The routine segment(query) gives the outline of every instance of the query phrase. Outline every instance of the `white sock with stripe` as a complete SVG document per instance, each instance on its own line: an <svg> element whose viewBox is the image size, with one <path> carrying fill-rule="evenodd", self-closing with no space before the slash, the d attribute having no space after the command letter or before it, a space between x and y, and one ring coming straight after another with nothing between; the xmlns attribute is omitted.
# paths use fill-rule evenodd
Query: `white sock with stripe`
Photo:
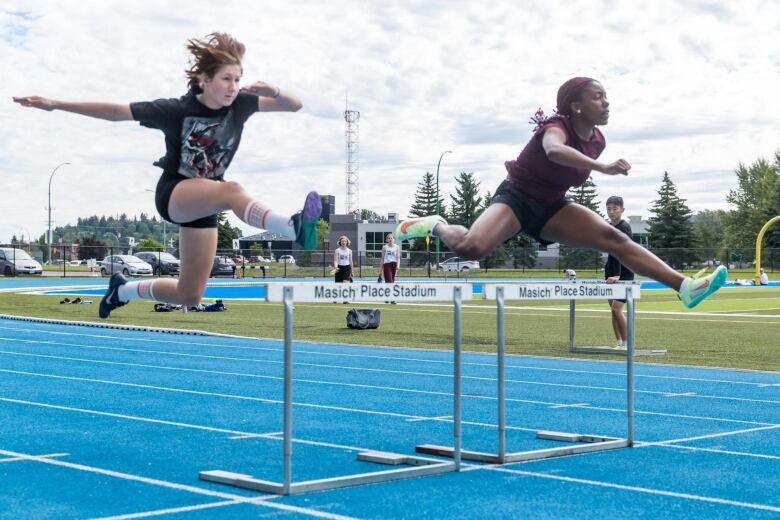
<svg viewBox="0 0 780 520"><path fill-rule="evenodd" d="M155 300L152 287L156 280L145 280L141 281L128 282L118 288L118 297L120 301L125 302L138 299Z"/></svg>
<svg viewBox="0 0 780 520"><path fill-rule="evenodd" d="M252 201L246 206L242 220L246 223L254 227L267 230L273 233L290 237L295 239L296 233L290 217L282 215L272 212L269 208L259 201Z"/></svg>

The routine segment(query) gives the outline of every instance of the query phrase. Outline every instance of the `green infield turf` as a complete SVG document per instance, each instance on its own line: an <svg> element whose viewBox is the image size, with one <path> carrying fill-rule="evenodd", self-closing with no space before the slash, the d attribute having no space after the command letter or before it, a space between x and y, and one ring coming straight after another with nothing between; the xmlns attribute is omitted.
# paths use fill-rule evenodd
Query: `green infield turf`
<svg viewBox="0 0 780 520"><path fill-rule="evenodd" d="M667 349L667 356L639 359L648 362L780 371L780 287L747 287L723 289L693 310L684 310L672 290L645 290L637 304L636 345L638 349ZM445 349L451 347L452 305L413 304L375 305L382 309L381 326L378 330L357 331L346 328L345 313L353 305L297 303L295 307L295 337L299 340L341 343ZM219 313L156 313L152 303L135 301L116 311L107 322L117 324L192 329L262 338L281 338L283 334L281 305L261 302L227 301L228 312ZM569 357L590 357L594 355L571 355L568 350L569 305L566 301L524 301L506 303L507 352L517 354ZM68 320L97 321L97 297L93 305L59 305L61 297L3 293L0 297L0 313ZM493 302L473 300L463 304L463 345L468 351L495 352L496 313ZM578 346L613 345L613 337L607 303L579 301L577 305L576 342Z"/></svg>

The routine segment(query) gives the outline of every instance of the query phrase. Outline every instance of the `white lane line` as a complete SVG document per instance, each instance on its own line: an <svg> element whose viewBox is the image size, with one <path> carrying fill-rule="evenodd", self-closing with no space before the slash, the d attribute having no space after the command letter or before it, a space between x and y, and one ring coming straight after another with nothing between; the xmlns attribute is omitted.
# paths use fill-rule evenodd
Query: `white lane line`
<svg viewBox="0 0 780 520"><path fill-rule="evenodd" d="M33 461L106 476L131 481L208 496L230 500L235 503L243 503L278 509L286 511L302 513L311 516L338 520L350 518L342 516L321 512L315 510L271 502L267 498L263 500L253 497L246 497L168 481L85 465L5 450L0 449L0 455L22 458L29 461Z"/></svg>
<svg viewBox="0 0 780 520"><path fill-rule="evenodd" d="M0 337L0 340L23 343L75 347L83 349L170 355L180 357L204 358L231 361L249 362L259 364L283 364L282 360L263 360L248 358L240 358L181 353L176 352L99 346L92 346L49 341L25 340ZM348 366L298 362L294 365L320 368L408 375L451 379L453 375L445 373L417 372L386 369L352 367ZM508 378L506 383L581 389L599 390L624 393L626 388L576 384L552 383ZM774 404L780 404L780 400L774 400L705 395L698 394L697 398L716 399ZM53 358L74 360L108 364L123 364L119 362L114 362L67 357L47 356ZM469 376L463 375L463 380L471 380L493 382L497 379L493 377ZM661 395L667 396L668 392L663 391L635 390L636 394ZM33 354L8 351L0 351L0 354L48 357L42 354ZM350 385L346 383L328 382L297 379L311 383L341 385ZM139 366L172 370L178 368L136 364L132 366ZM255 375L251 377L261 377L272 378L271 376ZM237 373L228 373L233 376ZM468 396L478 398L481 396ZM404 390L411 392L415 390Z"/></svg>
<svg viewBox="0 0 780 520"><path fill-rule="evenodd" d="M114 516L98 518L93 520L129 520L139 518L144 518L202 510L241 504L249 504L278 509L287 512L298 513L317 518L321 518L333 520L354 520L354 517L329 513L301 507L273 502L271 500L278 497L262 497L253 499L240 501L233 500L173 508Z"/></svg>
<svg viewBox="0 0 780 520"><path fill-rule="evenodd" d="M53 454L49 454L38 455L36 456L44 458L65 457L71 454L68 453L55 453ZM14 462L28 460L20 457L12 457L10 458L0 459L0 463L9 462Z"/></svg>
<svg viewBox="0 0 780 520"><path fill-rule="evenodd" d="M494 466L482 466L485 471L493 471L559 481L621 490L653 495L684 499L737 507L775 512L780 512L780 507L762 504L751 503L698 495L670 491L637 486L633 486L599 481L534 472Z"/></svg>
<svg viewBox="0 0 780 520"><path fill-rule="evenodd" d="M231 394L219 393L177 388L157 386L98 379L56 375L12 370L0 369L0 373L10 373L55 379L70 380L148 389L169 392L218 397L260 402L271 404L284 404L281 400ZM774 423L704 416L635 410L635 415L645 415L727 423L767 426L774 425ZM419 418L424 416L411 415L395 412L388 412L356 408L343 407L332 405L322 405L311 403L292 402L294 406L318 409L333 410L337 411L404 418ZM592 406L586 409L614 413L625 414L625 408L615 408ZM483 426L485 423L463 421L464 424ZM511 429L523 431L535 431L534 429L515 427ZM548 406L557 403L544 403Z"/></svg>
<svg viewBox="0 0 780 520"><path fill-rule="evenodd" d="M776 429L780 428L780 425L767 425L759 427L739 430L716 433L684 438L673 439L664 441L645 443L642 445L659 445L657 446L676 444L684 442L690 442L700 440L716 438L755 432Z"/></svg>
<svg viewBox="0 0 780 520"><path fill-rule="evenodd" d="M144 343L155 343L190 346L204 346L214 348L267 351L283 353L282 347L254 347L209 343L176 341L169 339L132 338L123 336L90 334L55 331L46 331L46 335L58 335L116 340ZM453 361L399 356L384 356L373 354L352 354L306 350L299 350L296 346L296 354L308 354L324 356L375 359L395 361L406 361L450 365ZM505 365L507 369L582 374L592 374L625 377L625 371L617 372L598 370L567 369L510 364ZM643 374L635 374L635 378L642 378L681 381L686 381L754 386L765 386L764 383L730 380L674 376ZM298 341L297 343L311 346L362 348L370 347L386 349L390 348L407 351L443 352L438 350L380 346L348 345L333 343L315 343L307 341ZM281 339L260 339L238 336L229 336L230 338L258 342L263 341L281 344ZM40 334L40 329L25 329L0 326L0 330L7 330ZM464 361L463 366L476 366L495 367L495 363L483 363ZM591 363L593 361L567 358L554 358L576 363ZM733 369L694 367L699 369L713 371L727 371ZM745 371L748 372L776 376L772 371ZM476 352L469 352L474 355L494 356L495 354ZM63 344L71 346L84 347L84 344ZM225 335L213 334L214 337L221 338ZM510 354L508 358L518 357ZM519 356L523 357L536 357L534 356Z"/></svg>
<svg viewBox="0 0 780 520"><path fill-rule="evenodd" d="M261 402L269 404L283 404L283 401L279 400L231 394L200 391L185 389L98 379L56 375L12 370L0 369L0 372L56 379L80 381L139 388L196 395L220 397L243 400ZM766 426L775 425L772 423L715 417L636 410L634 415L644 415L681 418L685 419L728 423ZM375 415L405 418L420 418L424 416L412 415L394 412L386 412L373 410L307 403L293 402L293 406ZM616 413L625 414L625 409L593 406L586 409ZM464 424L483 426L485 423L463 421ZM516 427L511 429L523 431L537 431L533 429ZM550 405L555 403L544 403Z"/></svg>
<svg viewBox="0 0 780 520"><path fill-rule="evenodd" d="M269 433L253 434L249 434L237 435L228 437L228 439L235 440L247 439L258 438L275 438L279 435L283 435L283 432L267 432Z"/></svg>
<svg viewBox="0 0 780 520"><path fill-rule="evenodd" d="M681 445L656 445L660 447L665 448L699 452L697 451L742 457L755 458L780 461L780 456L730 450L726 450L714 448L706 448ZM643 445L640 447L644 447L644 443ZM648 445L653 445L652 443Z"/></svg>
<svg viewBox="0 0 780 520"><path fill-rule="evenodd" d="M243 336L229 336L222 334L211 334L214 338L276 343L281 347L255 347L209 343L202 343L195 341L178 341L166 339L133 338L123 336L54 331L46 331L46 335L57 335L104 339L143 343L160 343L165 344L246 350L253 350L282 353L281 340L272 338L260 339ZM323 356L375 359L394 361L408 361L448 365L452 365L452 361L398 356L383 356L375 354L350 354L334 352L324 352L313 350L300 350L296 348L296 354L309 354ZM543 367L530 365L518 365L507 363L506 369L530 370L579 374L592 374L625 377L625 371L615 372L600 370L589 370ZM665 379L676 381L689 381L754 386L761 386L765 383L720 379L644 374L635 374L636 378ZM341 348L380 348L414 352L444 352L437 350L403 347L391 347L379 345L346 345L342 343L325 343L300 340L295 344ZM767 375L775 378L777 372L709 367L693 367L701 370L718 371L740 370L747 373ZM0 326L0 330L41 334L41 329L25 329ZM563 360L573 363L593 363L593 361L573 358L551 358L545 357L541 359ZM482 366L495 368L496 363L481 363L470 361L464 361L463 366ZM492 357L496 354L481 352L469 352L470 355ZM531 356L515 354L509 354L507 358L527 357L534 358L539 356ZM82 342L73 346L83 346Z"/></svg>
<svg viewBox="0 0 780 520"><path fill-rule="evenodd" d="M686 397L697 396L697 392L689 392L675 393L671 392L669 393L664 393L663 396L666 397Z"/></svg>
<svg viewBox="0 0 780 520"><path fill-rule="evenodd" d="M560 404L552 405L548 408L554 409L569 408L579 408L590 407L589 403L575 403L573 404Z"/></svg>
<svg viewBox="0 0 780 520"><path fill-rule="evenodd" d="M413 422L434 421L451 420L454 418L451 416L439 416L435 417L427 417L408 419L405 421L409 422Z"/></svg>

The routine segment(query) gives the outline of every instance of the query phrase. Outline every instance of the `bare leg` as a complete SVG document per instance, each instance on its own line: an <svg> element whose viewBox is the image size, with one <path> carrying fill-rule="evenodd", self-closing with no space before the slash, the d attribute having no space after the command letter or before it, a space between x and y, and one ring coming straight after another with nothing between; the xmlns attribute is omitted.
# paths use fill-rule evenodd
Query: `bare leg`
<svg viewBox="0 0 780 520"><path fill-rule="evenodd" d="M556 213L547 223L542 230L542 238L576 247L584 247L606 252L617 258L619 262L638 274L658 281L678 291L685 277L671 268L649 251L634 242L623 233L611 226L593 211L578 204L569 204Z"/></svg>
<svg viewBox="0 0 780 520"><path fill-rule="evenodd" d="M181 270L178 280L170 279L156 279L153 286L154 297L158 300L170 303L194 306L200 302L212 269L217 242L217 228L200 228L180 227L180 248Z"/></svg>
<svg viewBox="0 0 780 520"><path fill-rule="evenodd" d="M514 213L508 205L501 203L491 205L483 212L469 229L459 225L451 225L437 224L434 229L434 235L440 237L444 243L461 257L471 260L478 259L488 255L498 245L520 232L521 226Z"/></svg>
<svg viewBox="0 0 780 520"><path fill-rule="evenodd" d="M617 340L625 341L627 337L627 320L623 312L624 303L613 299L610 306L611 308L611 319L614 333Z"/></svg>
<svg viewBox="0 0 780 520"><path fill-rule="evenodd" d="M179 183L172 192L168 208L171 219L175 222L189 222L227 210L232 210L239 218L243 218L243 213L248 204L254 200L244 189L241 185L235 182L217 182L206 179L188 179Z"/></svg>

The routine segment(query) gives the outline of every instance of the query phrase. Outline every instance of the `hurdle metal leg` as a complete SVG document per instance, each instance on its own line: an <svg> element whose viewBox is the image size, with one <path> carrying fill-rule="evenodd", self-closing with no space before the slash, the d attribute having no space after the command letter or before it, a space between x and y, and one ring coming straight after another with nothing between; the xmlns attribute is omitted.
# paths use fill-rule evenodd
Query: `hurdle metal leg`
<svg viewBox="0 0 780 520"><path fill-rule="evenodd" d="M634 446L634 411L633 407L634 377L634 365L633 361L635 321L632 288L626 287L626 294L628 318L627 329L627 435L625 439L607 436L548 431L537 431L536 438L575 443L584 443L576 446L549 448L510 453L506 453L505 394L505 332L504 309L504 288L499 285L496 289L497 323L497 360L498 372L497 376L498 412L498 452L494 453L465 450L461 450L460 456L464 459L497 464L502 464L614 449ZM445 457L454 457L454 449L450 447L430 444L416 445L416 452ZM570 335L570 346L573 345L574 329L574 300L571 300Z"/></svg>
<svg viewBox="0 0 780 520"><path fill-rule="evenodd" d="M201 480L218 483L251 490L280 495L288 495L332 489L460 471L461 459L461 380L462 318L462 296L460 287L453 288L454 319L453 342L454 349L453 420L453 461L449 462L399 454L376 451L365 451L357 455L358 460L373 463L406 467L330 478L297 482L293 482L292 473L292 399L293 355L292 348L294 287L284 287L283 297L284 317L284 399L283 426L283 478L281 483L258 479L250 475L221 470L201 471L198 476Z"/></svg>

